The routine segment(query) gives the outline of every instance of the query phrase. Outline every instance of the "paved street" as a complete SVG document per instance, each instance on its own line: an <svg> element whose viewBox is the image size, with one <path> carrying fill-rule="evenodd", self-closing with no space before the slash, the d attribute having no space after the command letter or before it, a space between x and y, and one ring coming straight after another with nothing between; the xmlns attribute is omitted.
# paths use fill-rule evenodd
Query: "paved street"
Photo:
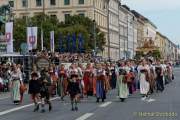
<svg viewBox="0 0 180 120"><path fill-rule="evenodd" d="M148 100L151 98L151 101L142 101L140 96L138 93L129 97L129 99L124 103L119 101L116 96L116 91L112 91L108 93L108 98L105 103L96 103L96 98L92 97L82 100L79 106L79 112L73 112L69 109L71 109L71 105L67 96L64 102L60 101L58 97L53 98L52 102L53 104L53 110L50 112L42 113L38 112L34 113L33 110L33 104L31 103L29 95L25 95L25 99L23 104L19 106L12 104L9 95L0 95L0 120L56 120L180 120L180 97L179 93L180 87L180 82L178 78L180 77L180 69L175 69L175 75L176 79L171 84L167 85L165 91L162 93L157 93L151 96Z"/></svg>

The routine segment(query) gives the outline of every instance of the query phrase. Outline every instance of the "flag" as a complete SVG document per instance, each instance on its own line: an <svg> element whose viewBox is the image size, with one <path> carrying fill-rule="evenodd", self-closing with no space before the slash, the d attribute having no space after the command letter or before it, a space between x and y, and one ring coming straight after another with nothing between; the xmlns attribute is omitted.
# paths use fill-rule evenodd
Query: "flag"
<svg viewBox="0 0 180 120"><path fill-rule="evenodd" d="M69 33L66 37L67 45L67 52L71 52L71 42L70 35Z"/></svg>
<svg viewBox="0 0 180 120"><path fill-rule="evenodd" d="M43 41L44 43L43 34L43 30L41 28L41 48L42 52L44 48Z"/></svg>
<svg viewBox="0 0 180 120"><path fill-rule="evenodd" d="M62 39L62 35L63 34L59 33L59 52L64 52L63 43Z"/></svg>
<svg viewBox="0 0 180 120"><path fill-rule="evenodd" d="M54 31L51 31L50 34L50 46L51 52L54 52L54 47L55 49L54 44Z"/></svg>
<svg viewBox="0 0 180 120"><path fill-rule="evenodd" d="M76 35L75 32L72 36L72 52L76 52Z"/></svg>
<svg viewBox="0 0 180 120"><path fill-rule="evenodd" d="M5 25L5 35L7 43L7 53L13 53L13 22L7 22Z"/></svg>
<svg viewBox="0 0 180 120"><path fill-rule="evenodd" d="M27 40L28 50L36 49L37 47L37 27L27 27Z"/></svg>
<svg viewBox="0 0 180 120"><path fill-rule="evenodd" d="M80 53L82 52L83 48L83 38L81 32L78 37L78 46Z"/></svg>

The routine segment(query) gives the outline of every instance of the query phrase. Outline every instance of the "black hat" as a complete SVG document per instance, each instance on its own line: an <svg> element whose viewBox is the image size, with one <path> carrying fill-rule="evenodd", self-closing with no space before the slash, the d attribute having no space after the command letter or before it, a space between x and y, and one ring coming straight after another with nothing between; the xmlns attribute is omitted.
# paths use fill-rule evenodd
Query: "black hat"
<svg viewBox="0 0 180 120"><path fill-rule="evenodd" d="M30 76L34 77L38 77L38 74L35 72L34 72L30 74L32 75Z"/></svg>

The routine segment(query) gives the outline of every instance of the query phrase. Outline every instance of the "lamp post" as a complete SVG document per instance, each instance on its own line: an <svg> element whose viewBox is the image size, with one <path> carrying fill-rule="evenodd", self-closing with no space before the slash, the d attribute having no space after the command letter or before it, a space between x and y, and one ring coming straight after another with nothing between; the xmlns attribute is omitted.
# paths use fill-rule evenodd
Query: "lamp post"
<svg viewBox="0 0 180 120"><path fill-rule="evenodd" d="M95 13L95 0L93 0L93 7L94 11L93 16L94 16L93 25L93 32L94 46L93 55L96 56L96 43L97 45L96 40L96 20L95 16L96 18Z"/></svg>

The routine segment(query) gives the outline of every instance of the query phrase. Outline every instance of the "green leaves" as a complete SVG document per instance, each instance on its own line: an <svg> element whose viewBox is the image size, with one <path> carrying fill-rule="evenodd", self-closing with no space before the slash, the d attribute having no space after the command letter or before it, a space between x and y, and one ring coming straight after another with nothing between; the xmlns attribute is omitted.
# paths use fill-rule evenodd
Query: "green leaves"
<svg viewBox="0 0 180 120"><path fill-rule="evenodd" d="M44 48L45 46L48 50L50 46L50 31L54 30L55 32L55 49L58 49L58 37L60 32L63 37L65 42L66 38L66 37L69 33L71 35L75 33L77 37L80 33L81 33L83 37L84 43L83 41L84 45L85 51L92 51L90 50L94 49L94 39L93 35L95 31L96 35L96 40L97 46L101 52L103 49L104 44L105 46L105 37L104 33L101 32L97 26L96 27L94 32L94 22L90 19L88 17L78 16L80 15L70 16L68 17L65 22L59 22L59 20L55 17L48 16L48 15L41 14L27 19L20 19L22 18L15 19L14 24L14 40L15 38L14 46L17 52L18 51L20 47L19 47L22 42L26 42L26 27L29 26L37 26L38 28L38 47L40 50L41 34L41 29L43 30L44 34Z"/></svg>

